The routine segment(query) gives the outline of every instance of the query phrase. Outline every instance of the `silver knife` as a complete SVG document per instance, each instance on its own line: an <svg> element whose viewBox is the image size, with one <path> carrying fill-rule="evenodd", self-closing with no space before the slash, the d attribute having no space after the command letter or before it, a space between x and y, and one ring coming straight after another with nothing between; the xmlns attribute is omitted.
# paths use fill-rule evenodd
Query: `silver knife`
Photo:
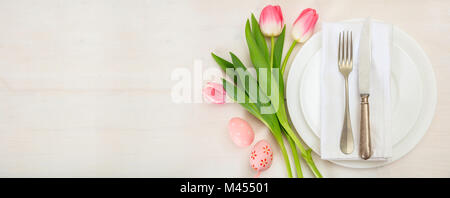
<svg viewBox="0 0 450 198"><path fill-rule="evenodd" d="M359 82L359 88L361 100L361 108L360 131L360 147L359 154L362 159L366 160L370 158L372 154L371 141L370 126L369 107L370 85L370 69L372 64L371 55L371 39L370 26L371 22L370 18L367 18L364 23L361 33L360 39L359 54L358 64Z"/></svg>

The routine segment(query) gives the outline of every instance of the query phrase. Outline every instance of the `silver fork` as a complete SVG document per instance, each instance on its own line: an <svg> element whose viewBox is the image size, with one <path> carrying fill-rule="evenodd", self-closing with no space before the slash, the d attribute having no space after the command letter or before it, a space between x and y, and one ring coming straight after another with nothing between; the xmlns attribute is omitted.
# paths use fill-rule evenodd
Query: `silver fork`
<svg viewBox="0 0 450 198"><path fill-rule="evenodd" d="M339 71L343 76L345 80L345 111L343 125L341 133L340 144L340 148L343 153L348 154L352 153L354 149L354 143L350 117L349 108L349 100L348 79L349 75L352 71L353 65L353 54L352 35L351 31L346 31L339 33L338 61Z"/></svg>

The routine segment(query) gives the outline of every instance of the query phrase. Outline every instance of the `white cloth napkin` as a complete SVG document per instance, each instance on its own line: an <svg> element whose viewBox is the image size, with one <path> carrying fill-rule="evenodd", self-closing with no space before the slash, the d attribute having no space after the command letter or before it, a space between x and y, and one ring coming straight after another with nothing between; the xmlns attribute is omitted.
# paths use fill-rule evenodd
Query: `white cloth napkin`
<svg viewBox="0 0 450 198"><path fill-rule="evenodd" d="M323 23L322 48L322 61L320 71L321 107L321 155L322 159L333 160L363 160L359 157L360 105L360 97L358 85L358 56L360 35L363 24L361 22L347 23ZM393 30L392 25L372 21L371 26L372 60L372 64L370 78L370 94L369 98L371 138L372 143L373 155L369 160L386 160L392 156L391 130L390 76L391 60L392 38ZM337 61L338 39L340 31L351 30L353 35L354 56L353 61L353 70L349 76L349 107L355 147L353 153L347 155L341 152L340 147L340 137L343 124L345 97L344 79L338 68Z"/></svg>

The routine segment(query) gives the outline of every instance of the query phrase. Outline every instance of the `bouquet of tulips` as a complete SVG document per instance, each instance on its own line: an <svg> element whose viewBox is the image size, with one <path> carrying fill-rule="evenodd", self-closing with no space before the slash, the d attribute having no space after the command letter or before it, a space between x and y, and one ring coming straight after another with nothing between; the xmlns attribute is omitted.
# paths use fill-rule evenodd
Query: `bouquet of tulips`
<svg viewBox="0 0 450 198"><path fill-rule="evenodd" d="M297 177L303 177L298 154L298 151L316 177L322 177L313 160L311 154L311 149L305 149L300 140L289 124L284 101L284 89L283 74L288 60L292 51L297 43L302 43L309 39L313 33L315 25L318 19L318 15L314 9L304 9L293 24L292 33L294 40L283 60L283 50L286 26L284 25L282 12L280 6L267 5L262 11L258 22L252 13L251 19L246 21L245 31L245 35L249 50L251 61L256 72L256 78L244 65L236 55L230 52L231 58L230 62L212 53L212 57L231 79L231 82L223 79L223 87L227 95L244 107L250 113L260 120L268 127L275 138L281 149L289 177L293 176L290 165L289 159L283 137L287 139L289 145L292 151L297 174ZM270 51L267 44L266 37L270 37Z"/></svg>

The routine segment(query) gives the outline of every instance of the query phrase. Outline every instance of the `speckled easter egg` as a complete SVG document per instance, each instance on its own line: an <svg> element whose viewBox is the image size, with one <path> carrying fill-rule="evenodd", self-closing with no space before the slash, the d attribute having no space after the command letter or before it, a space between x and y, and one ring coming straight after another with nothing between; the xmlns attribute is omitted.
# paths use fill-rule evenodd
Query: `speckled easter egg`
<svg viewBox="0 0 450 198"><path fill-rule="evenodd" d="M241 147L245 147L251 145L254 139L254 133L250 125L244 120L240 118L236 117L234 117L229 121L228 126L229 133L232 140L235 144Z"/></svg>
<svg viewBox="0 0 450 198"><path fill-rule="evenodd" d="M258 176L260 171L263 171L267 169L271 166L273 158L273 152L269 144L264 140L260 140L262 141L257 142L253 148L251 152L250 161L251 166L254 170L258 171Z"/></svg>

